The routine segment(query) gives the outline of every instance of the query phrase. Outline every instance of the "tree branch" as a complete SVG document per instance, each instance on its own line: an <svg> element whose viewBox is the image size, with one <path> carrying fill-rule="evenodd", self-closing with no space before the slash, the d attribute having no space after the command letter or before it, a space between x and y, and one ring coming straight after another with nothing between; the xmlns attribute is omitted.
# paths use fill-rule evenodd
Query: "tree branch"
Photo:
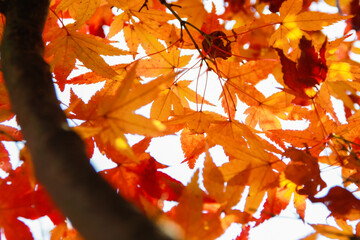
<svg viewBox="0 0 360 240"><path fill-rule="evenodd" d="M140 239L156 239L161 240L170 239L157 229L153 223L141 214L130 204L120 197L94 170L87 159L82 140L68 127L65 115L60 108L55 92L49 67L43 59L44 46L42 40L42 33L48 10L49 0L10 0L0 2L0 9L6 16L6 24L1 47L1 55L3 75L9 92L12 108L16 115L32 157L37 177L46 188L57 205L82 235L87 239L121 239L125 240Z"/></svg>

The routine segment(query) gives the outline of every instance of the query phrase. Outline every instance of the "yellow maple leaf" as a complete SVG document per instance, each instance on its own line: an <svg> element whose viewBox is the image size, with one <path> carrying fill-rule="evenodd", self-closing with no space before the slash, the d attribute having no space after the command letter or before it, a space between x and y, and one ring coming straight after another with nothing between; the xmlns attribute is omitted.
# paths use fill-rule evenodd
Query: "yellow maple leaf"
<svg viewBox="0 0 360 240"><path fill-rule="evenodd" d="M183 16L188 18L187 20L194 25L200 29L205 21L205 19L208 13L207 12L204 7L203 1L199 0L188 1L186 0L180 0L175 3L182 7L175 10L177 11L180 16Z"/></svg>
<svg viewBox="0 0 360 240"><path fill-rule="evenodd" d="M270 39L270 43L273 47L281 49L287 52L290 47L297 48L300 39L304 33L303 31L315 31L320 30L324 27L332 24L342 20L349 19L351 16L342 16L337 14L333 14L318 12L301 12L303 4L303 0L288 0L284 1L279 10L280 16L273 14L265 17L268 21L280 24L279 28L274 32Z"/></svg>

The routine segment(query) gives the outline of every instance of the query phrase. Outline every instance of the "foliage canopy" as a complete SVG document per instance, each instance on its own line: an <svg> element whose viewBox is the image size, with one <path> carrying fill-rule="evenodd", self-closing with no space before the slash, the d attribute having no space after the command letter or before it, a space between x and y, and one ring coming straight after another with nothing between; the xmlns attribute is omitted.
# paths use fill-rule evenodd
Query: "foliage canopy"
<svg viewBox="0 0 360 240"><path fill-rule="evenodd" d="M360 0L325 1L329 6L337 7L338 13L334 14L312 11L310 7L318 1L280 0L276 1L224 0L224 13L217 14L214 4L210 12L206 11L201 0L180 0L169 3L164 0L53 0L51 4L43 35L45 45L45 58L52 70L55 83L61 91L70 91L70 100L65 109L68 119L75 123L74 129L86 143L88 156L93 157L95 147L117 166L99 172L119 193L155 222L173 221L178 225L180 236L185 239L216 239L233 223L240 223L243 227L237 239L247 239L252 228L278 215L290 204L294 204L299 217L305 221L306 200L325 204L340 228L320 224L312 225L315 232L309 238L319 234L346 239L360 236L360 224L353 230L348 222L360 219L360 200L352 193L360 187L359 150L360 64L350 56L360 54L357 40L360 28ZM0 167L6 176L0 180L1 206L0 225L7 239L33 239L30 230L19 218L35 219L48 215L55 225L51 239L81 239L74 229L68 228L64 218L51 202L33 175L33 166L26 147L20 152L21 164L11 163L4 141L22 141L22 135L16 128L0 123ZM180 137L185 163L193 170L201 153L206 157L201 172L197 169L187 186L162 171L172 163L160 163L146 151L154 138L176 134ZM319 165L341 169L342 180L323 197L315 196L328 185L322 178ZM4 122L13 118L4 83L0 80L0 121ZM104 86L86 102L71 89L75 85L84 86L102 82ZM343 37L331 40L320 30L339 21L347 21ZM208 100L207 81L217 81L221 93L217 102ZM220 145L229 160L217 166L211 155L211 149ZM300 121L306 121L309 125L303 130L286 129L283 124ZM133 145L128 143L126 134L142 135L144 139ZM128 49L116 48L117 38L122 33ZM270 94L258 88L258 84L266 82L275 90ZM91 70L75 77L70 74L78 67ZM149 106L150 113L147 118L136 111L144 106ZM167 200L178 203L167 212L162 210ZM120 63L122 56L132 56L132 61ZM199 81L206 81L204 90L198 91ZM240 210L236 207L242 198L246 205ZM110 56L114 59L111 65L104 56ZM334 99L342 104L336 108ZM260 210L259 217L252 216ZM222 111L213 111L218 106ZM107 25L109 32L103 32ZM215 80L207 77L216 76ZM276 82L278 87L271 86Z"/></svg>

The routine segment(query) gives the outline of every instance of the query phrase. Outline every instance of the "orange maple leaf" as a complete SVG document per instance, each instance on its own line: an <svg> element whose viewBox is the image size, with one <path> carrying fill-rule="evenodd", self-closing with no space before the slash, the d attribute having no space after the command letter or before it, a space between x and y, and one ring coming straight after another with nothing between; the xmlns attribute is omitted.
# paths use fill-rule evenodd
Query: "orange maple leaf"
<svg viewBox="0 0 360 240"><path fill-rule="evenodd" d="M111 79L115 78L117 74L104 60L100 55L107 55L111 56L116 55L127 55L131 52L119 49L109 44L109 41L98 37L77 32L75 28L68 25L62 28L58 28L56 32L59 37L46 46L46 51L45 56L50 60L50 64L53 69L57 82L61 90L63 91L66 80L69 75L75 67L76 59L79 59L85 66L101 76Z"/></svg>
<svg viewBox="0 0 360 240"><path fill-rule="evenodd" d="M205 138L204 134L197 134L190 131L190 130L186 128L182 131L180 141L181 139L181 146L185 156L185 160L182 161L187 163L192 170L195 166L196 160L198 159L199 155L206 151L206 147Z"/></svg>
<svg viewBox="0 0 360 240"><path fill-rule="evenodd" d="M51 229L51 240L55 239L72 240L84 240L76 230L70 226L69 225L67 222L64 222L56 226L55 227L52 231Z"/></svg>
<svg viewBox="0 0 360 240"><path fill-rule="evenodd" d="M67 111L75 114L74 118L85 120L81 125L75 128L84 138L95 137L97 141L102 141L100 145L105 147L108 143L127 156L136 159L130 148L124 134L128 133L135 134L140 134L146 136L160 136L165 134L166 127L159 120L149 119L134 112L139 108L149 103L164 89L173 81L174 73L162 76L146 84L140 85L133 89L132 88L136 70L136 63L129 71L120 84L110 86L112 92L105 93L110 89L104 89L93 96L88 105L84 104L82 100L78 99L72 103ZM97 106L92 105L91 102L97 102ZM107 149L112 148L108 145Z"/></svg>
<svg viewBox="0 0 360 240"><path fill-rule="evenodd" d="M192 178L190 183L186 187L183 192L179 200L179 204L172 209L169 213L178 224L182 227L183 231L183 235L184 239L204 240L208 240L215 239L223 234L224 230L220 216L221 211L217 211L219 205L215 203L215 207L206 206L206 196L203 191L199 187L198 183L199 175L199 171L196 171ZM204 215L203 210L207 211Z"/></svg>
<svg viewBox="0 0 360 240"><path fill-rule="evenodd" d="M322 224L311 224L311 225L314 229L317 232L311 235L315 236L319 234L320 234L328 238L333 239L344 240L353 239L357 239L360 237L359 226L360 228L359 222L356 226L355 229L345 221L340 219L335 219L336 223L341 229L338 228L333 226Z"/></svg>

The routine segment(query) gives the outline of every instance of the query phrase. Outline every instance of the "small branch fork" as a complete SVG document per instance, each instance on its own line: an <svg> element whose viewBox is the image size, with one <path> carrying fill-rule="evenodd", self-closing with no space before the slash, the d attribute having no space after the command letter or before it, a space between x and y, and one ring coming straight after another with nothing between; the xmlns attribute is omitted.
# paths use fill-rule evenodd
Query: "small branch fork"
<svg viewBox="0 0 360 240"><path fill-rule="evenodd" d="M225 50L219 48L213 44L214 38L216 38L204 32L200 29L191 23L182 19L181 18L173 8L174 7L182 8L180 7L182 6L167 3L166 0L159 0L161 4L165 6L175 17L179 22L180 24L181 29L180 36L180 41L183 41L183 28L187 32L192 42L199 53L203 62L204 60L207 66L209 72L209 70L211 70L217 72L219 72L219 69L217 69L217 65L215 59L216 58L211 58L207 56L205 56L203 52L198 45L190 32L187 26L191 27L197 31L203 36L209 47L209 50L213 47L217 49L219 52L223 51ZM145 0L144 3L139 10L139 12L144 8L149 9L147 3L148 5L148 0ZM207 60L214 64L216 68L216 71L212 68L210 67L208 62L205 60ZM220 81L221 88L222 86L223 91L225 91L224 87L223 86ZM234 32L235 40L235 42L237 38L235 33ZM234 105L234 101L235 100L231 99ZM231 122L231 118L229 114L229 118ZM226 99L226 93L225 95L224 93L225 97ZM225 39L228 41L230 40Z"/></svg>
<svg viewBox="0 0 360 240"><path fill-rule="evenodd" d="M182 19L181 18L173 8L174 7L182 8L181 7L180 5L172 4L167 3L165 0L159 0L161 4L165 6L175 17L179 22L180 24L181 30L180 41L183 41L183 28L187 32L189 36L195 47L199 53L202 59L204 60L208 60L214 63L214 60L204 55L200 48L193 37L188 28L187 25L190 26L200 33L206 40L209 44L210 46L211 42L211 36L210 36L201 30L191 23ZM145 0L144 3L139 10L139 12L144 8L149 9L147 3L148 5L148 0ZM205 62L210 70L211 69L208 64L207 61L205 61Z"/></svg>

